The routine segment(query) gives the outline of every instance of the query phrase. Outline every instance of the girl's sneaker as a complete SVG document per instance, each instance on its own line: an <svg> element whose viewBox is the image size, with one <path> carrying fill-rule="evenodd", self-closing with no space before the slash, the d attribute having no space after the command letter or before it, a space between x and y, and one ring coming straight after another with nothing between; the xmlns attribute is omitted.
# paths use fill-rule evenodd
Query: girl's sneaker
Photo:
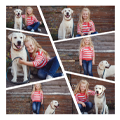
<svg viewBox="0 0 120 120"><path fill-rule="evenodd" d="M50 79L54 77L51 77L53 76L47 75L46 79Z"/></svg>
<svg viewBox="0 0 120 120"><path fill-rule="evenodd" d="M38 32L41 32L41 29L38 28Z"/></svg>
<svg viewBox="0 0 120 120"><path fill-rule="evenodd" d="M31 32L34 32L34 29L32 29Z"/></svg>

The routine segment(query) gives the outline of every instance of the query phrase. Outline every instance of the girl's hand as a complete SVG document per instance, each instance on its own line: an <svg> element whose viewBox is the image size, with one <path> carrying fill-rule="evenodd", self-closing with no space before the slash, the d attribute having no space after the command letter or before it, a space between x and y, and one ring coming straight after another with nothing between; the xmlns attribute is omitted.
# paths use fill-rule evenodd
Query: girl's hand
<svg viewBox="0 0 120 120"><path fill-rule="evenodd" d="M42 24L41 20L40 22L39 20L40 24L41 26Z"/></svg>
<svg viewBox="0 0 120 120"><path fill-rule="evenodd" d="M24 64L25 61L22 59L23 60L19 59L19 63L22 64Z"/></svg>
<svg viewBox="0 0 120 120"><path fill-rule="evenodd" d="M86 106L84 102L81 103L83 107L87 107Z"/></svg>
<svg viewBox="0 0 120 120"><path fill-rule="evenodd" d="M41 103L42 106L43 102L43 100Z"/></svg>
<svg viewBox="0 0 120 120"><path fill-rule="evenodd" d="M79 61L80 66L82 66L82 60Z"/></svg>
<svg viewBox="0 0 120 120"><path fill-rule="evenodd" d="M95 61L93 59L92 64L95 65Z"/></svg>
<svg viewBox="0 0 120 120"><path fill-rule="evenodd" d="M81 36L86 35L83 33L81 33Z"/></svg>
<svg viewBox="0 0 120 120"><path fill-rule="evenodd" d="M91 35L91 31L90 32L89 30L88 35Z"/></svg>

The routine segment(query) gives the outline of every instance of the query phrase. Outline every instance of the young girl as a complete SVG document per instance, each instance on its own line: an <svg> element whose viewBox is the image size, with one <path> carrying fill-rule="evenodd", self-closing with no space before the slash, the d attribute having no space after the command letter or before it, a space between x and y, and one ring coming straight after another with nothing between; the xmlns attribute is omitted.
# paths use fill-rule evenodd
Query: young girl
<svg viewBox="0 0 120 120"><path fill-rule="evenodd" d="M43 93L42 88L40 83L36 84L35 84L33 88L33 90L31 94L32 106L33 113L38 114L39 114L39 109L40 111L41 104L43 104Z"/></svg>
<svg viewBox="0 0 120 120"><path fill-rule="evenodd" d="M30 32L39 31L40 33L41 29L38 28L41 23L41 22L38 21L36 17L35 17L33 13L33 9L31 7L27 7L26 12L25 10L25 15L22 15L22 18L25 18L25 23L27 27L27 30L32 31Z"/></svg>
<svg viewBox="0 0 120 120"><path fill-rule="evenodd" d="M86 112L90 111L92 109L93 105L90 101L89 103L89 95L95 95L95 91L89 90L89 83L85 80L81 80L77 85L74 91L74 94L79 107L83 115L84 114L88 114Z"/></svg>
<svg viewBox="0 0 120 120"><path fill-rule="evenodd" d="M80 43L79 54L79 58L80 66L83 66L84 71L84 75L88 75L93 76L92 69L92 63L94 66L95 62L95 58L94 47L92 41L90 37L86 37L88 38L83 38Z"/></svg>
<svg viewBox="0 0 120 120"><path fill-rule="evenodd" d="M49 79L53 77L56 77L64 75L61 73L56 73L56 72L59 67L59 63L56 56L52 58L50 58L49 54L44 50L34 38L30 36L26 36L25 43L25 45L27 49L30 56L31 61L19 60L19 63L22 64L29 66L32 66L37 68L38 70L38 77L41 79Z"/></svg>
<svg viewBox="0 0 120 120"><path fill-rule="evenodd" d="M95 34L98 32L95 32L95 28L94 24L92 20L90 20L90 10L87 8L83 8L81 14L80 14L78 23L77 27L77 31L78 35L77 33L76 37L86 35Z"/></svg>

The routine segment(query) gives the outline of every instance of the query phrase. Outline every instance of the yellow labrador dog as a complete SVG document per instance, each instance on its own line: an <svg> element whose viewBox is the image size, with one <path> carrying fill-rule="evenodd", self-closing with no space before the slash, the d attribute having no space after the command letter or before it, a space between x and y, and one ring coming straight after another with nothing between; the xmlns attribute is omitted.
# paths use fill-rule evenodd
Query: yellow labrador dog
<svg viewBox="0 0 120 120"><path fill-rule="evenodd" d="M58 39L62 39L75 37L74 36L73 31L73 27L74 27L72 15L73 11L71 8L65 8L61 11L63 15L63 19L59 27L58 32Z"/></svg>
<svg viewBox="0 0 120 120"><path fill-rule="evenodd" d="M101 61L97 67L97 71L100 78L106 79L106 77L115 77L115 65L110 65L106 60L102 60L104 61Z"/></svg>
<svg viewBox="0 0 120 120"><path fill-rule="evenodd" d="M11 42L11 56L12 60L17 57L21 57L22 59L27 60L27 54L25 48L24 41L26 37L27 36L22 33L14 32L9 35L8 36L8 37ZM22 81L26 81L27 79L27 66L25 65L19 64L19 59L15 59L12 63L11 74L12 72L13 77L12 82L17 82L17 76L24 76L24 80Z"/></svg>
<svg viewBox="0 0 120 120"><path fill-rule="evenodd" d="M94 87L95 93L94 99L95 107L96 114L100 113L101 114L106 114L104 113L108 114L109 112L108 107L106 103L106 99L104 91L106 88L102 85L97 85Z"/></svg>
<svg viewBox="0 0 120 120"><path fill-rule="evenodd" d="M58 108L59 104L58 101L54 100L52 101L50 102L52 103L50 103L45 111L45 114L55 114L55 109Z"/></svg>
<svg viewBox="0 0 120 120"><path fill-rule="evenodd" d="M16 9L14 10L15 16L14 20L15 18L14 23L14 29L18 29L22 30L22 15L21 17L22 10L20 9Z"/></svg>

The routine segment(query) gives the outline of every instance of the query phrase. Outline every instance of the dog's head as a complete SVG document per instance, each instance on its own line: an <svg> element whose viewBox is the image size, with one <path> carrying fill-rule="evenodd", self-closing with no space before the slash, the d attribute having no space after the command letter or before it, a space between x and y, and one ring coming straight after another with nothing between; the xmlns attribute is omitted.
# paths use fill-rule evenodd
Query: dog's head
<svg viewBox="0 0 120 120"><path fill-rule="evenodd" d="M58 101L54 100L53 101L52 100L50 104L51 106L51 107L55 109L56 107L57 109L59 105Z"/></svg>
<svg viewBox="0 0 120 120"><path fill-rule="evenodd" d="M64 19L69 20L73 17L72 16L73 10L70 8L65 8L60 12L62 12Z"/></svg>
<svg viewBox="0 0 120 120"><path fill-rule="evenodd" d="M102 85L97 85L94 87L95 93L98 97L101 97L103 94L106 88Z"/></svg>
<svg viewBox="0 0 120 120"><path fill-rule="evenodd" d="M20 9L15 9L14 12L16 17L19 17L17 18L21 17L22 10Z"/></svg>
<svg viewBox="0 0 120 120"><path fill-rule="evenodd" d="M109 68L110 66L110 64L105 60L104 60L100 62L98 66L101 70L102 69Z"/></svg>
<svg viewBox="0 0 120 120"><path fill-rule="evenodd" d="M21 49L24 44L24 41L26 37L27 36L22 33L14 32L9 35L8 36L8 37L12 44L13 49Z"/></svg>

